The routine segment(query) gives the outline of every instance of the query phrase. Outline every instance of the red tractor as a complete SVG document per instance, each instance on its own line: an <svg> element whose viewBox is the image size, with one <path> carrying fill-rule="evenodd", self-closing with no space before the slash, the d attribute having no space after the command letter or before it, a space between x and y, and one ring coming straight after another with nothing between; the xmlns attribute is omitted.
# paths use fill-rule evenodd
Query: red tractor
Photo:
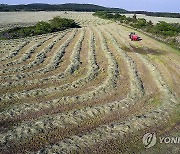
<svg viewBox="0 0 180 154"><path fill-rule="evenodd" d="M134 33L136 32L132 32L129 34L129 39L130 37L131 41L141 41L142 39L136 34Z"/></svg>

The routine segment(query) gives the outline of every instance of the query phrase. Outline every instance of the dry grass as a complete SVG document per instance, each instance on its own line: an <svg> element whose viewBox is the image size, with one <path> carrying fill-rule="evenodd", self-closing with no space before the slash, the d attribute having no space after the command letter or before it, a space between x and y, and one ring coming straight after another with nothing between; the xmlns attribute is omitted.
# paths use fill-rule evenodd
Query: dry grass
<svg viewBox="0 0 180 154"><path fill-rule="evenodd" d="M180 95L179 90L180 78L179 74L180 62L179 54L172 48L142 34L140 34L143 39L141 42L133 42L129 40L128 35L131 29L100 19L93 17L91 13L82 13L68 12L68 15L61 12L18 12L15 19L12 13L3 13L10 19L0 18L3 24L8 24L37 22L39 20L48 20L57 15L74 19L82 24L83 28L77 29L71 29L67 31L50 34L17 40L0 41L0 60L2 64L0 74L0 138L0 153L26 153L30 152L35 153L87 153L134 152L143 151L142 147L142 143L139 142L134 146L135 140L134 136L142 136L144 132L150 129L157 129L159 134L163 132L161 126L168 127L168 122L173 126L179 124L179 117L178 112L174 112L178 107ZM23 60L20 60L26 55L30 55ZM132 150L133 147L137 147L137 151ZM38 15L37 20L32 16ZM169 116L173 116L175 120L169 118ZM27 20L31 16L31 21Z"/></svg>
<svg viewBox="0 0 180 154"><path fill-rule="evenodd" d="M151 21L150 20L154 23L158 23L160 21L164 21L168 23L180 23L180 18L176 18L164 17L158 17L148 16L141 14L137 14L137 18L143 18L147 20L147 21ZM128 17L133 17L134 14L124 14Z"/></svg>

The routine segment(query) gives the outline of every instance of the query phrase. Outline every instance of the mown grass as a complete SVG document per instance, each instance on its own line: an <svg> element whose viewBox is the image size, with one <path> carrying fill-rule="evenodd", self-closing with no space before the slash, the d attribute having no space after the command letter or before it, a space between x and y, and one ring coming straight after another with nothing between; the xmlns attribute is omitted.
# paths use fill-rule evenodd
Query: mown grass
<svg viewBox="0 0 180 154"><path fill-rule="evenodd" d="M177 129L176 128L177 125L179 125L180 117L180 110L176 109L180 107L179 105L178 105L174 112L171 113L171 117L162 122L159 122L159 126L155 125L151 127L147 127L146 129L137 131L138 132L133 132L123 137L126 139L122 140L121 137L116 137L118 138L114 140L110 140L103 144L98 144L96 148L91 150L96 154L109 154L109 153L113 154L120 153L143 154L154 154L158 153L160 154L169 153L169 154L173 152L174 148L178 148L178 145L174 145L174 144L168 146L168 148L166 144L160 144L159 141L159 137L167 137L165 136L174 137L172 136L178 137L179 134ZM155 132L158 138L157 141L156 145L150 148L151 149L146 149L142 141L143 136L147 133L152 133L150 132Z"/></svg>

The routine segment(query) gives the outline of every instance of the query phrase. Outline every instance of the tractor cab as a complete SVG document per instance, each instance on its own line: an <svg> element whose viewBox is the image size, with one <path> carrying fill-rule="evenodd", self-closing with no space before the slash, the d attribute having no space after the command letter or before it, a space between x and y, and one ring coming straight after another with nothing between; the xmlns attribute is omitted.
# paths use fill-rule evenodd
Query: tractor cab
<svg viewBox="0 0 180 154"><path fill-rule="evenodd" d="M136 32L132 32L129 34L129 39L130 37L131 41L138 41L143 40L136 34L134 33Z"/></svg>

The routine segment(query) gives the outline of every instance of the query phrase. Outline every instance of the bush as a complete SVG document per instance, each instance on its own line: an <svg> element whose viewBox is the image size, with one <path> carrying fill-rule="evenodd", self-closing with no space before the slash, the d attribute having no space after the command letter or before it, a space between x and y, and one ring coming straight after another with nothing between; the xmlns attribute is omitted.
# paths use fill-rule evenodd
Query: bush
<svg viewBox="0 0 180 154"><path fill-rule="evenodd" d="M18 38L30 36L39 35L48 33L55 32L63 30L70 28L79 28L80 26L75 23L74 20L70 19L67 19L58 17L54 17L53 19L48 22L42 22L44 21L38 22L35 26L23 27L16 27L12 29L4 31L0 33L0 39L7 39Z"/></svg>
<svg viewBox="0 0 180 154"><path fill-rule="evenodd" d="M35 33L38 34L48 33L52 31L52 27L50 23L45 22L41 21L43 22L38 22L35 27Z"/></svg>
<svg viewBox="0 0 180 154"><path fill-rule="evenodd" d="M152 32L155 32L153 33L159 34L165 36L174 36L178 35L179 31L180 33L179 27L180 29L180 24L176 24L168 23L162 21L158 23L153 27Z"/></svg>

